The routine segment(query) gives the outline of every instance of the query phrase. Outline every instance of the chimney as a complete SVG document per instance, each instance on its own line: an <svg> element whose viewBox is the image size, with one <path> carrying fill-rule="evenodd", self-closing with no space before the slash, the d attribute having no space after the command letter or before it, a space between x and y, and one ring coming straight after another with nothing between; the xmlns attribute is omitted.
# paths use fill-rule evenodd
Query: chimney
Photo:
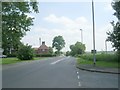
<svg viewBox="0 0 120 90"><path fill-rule="evenodd" d="M43 40L42 45L45 45L45 41L44 42Z"/></svg>

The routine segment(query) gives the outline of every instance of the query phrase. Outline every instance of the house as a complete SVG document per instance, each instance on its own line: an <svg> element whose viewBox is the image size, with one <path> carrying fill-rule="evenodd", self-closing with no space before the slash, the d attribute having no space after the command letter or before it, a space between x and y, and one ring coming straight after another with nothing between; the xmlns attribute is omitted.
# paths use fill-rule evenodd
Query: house
<svg viewBox="0 0 120 90"><path fill-rule="evenodd" d="M45 41L43 41L41 46L38 48L34 48L37 54L44 54L49 52L49 46L48 48L45 44Z"/></svg>

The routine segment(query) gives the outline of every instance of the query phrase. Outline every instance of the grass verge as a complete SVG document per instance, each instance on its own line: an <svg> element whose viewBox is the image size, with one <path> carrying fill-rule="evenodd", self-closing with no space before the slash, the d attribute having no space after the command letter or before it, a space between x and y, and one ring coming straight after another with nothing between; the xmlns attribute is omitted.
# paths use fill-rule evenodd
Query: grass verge
<svg viewBox="0 0 120 90"><path fill-rule="evenodd" d="M21 62L29 61L40 60L46 58L44 57L36 57L32 60L19 60L19 59L15 57L13 58L4 58L0 59L0 64L4 65L5 64L9 64Z"/></svg>
<svg viewBox="0 0 120 90"><path fill-rule="evenodd" d="M112 62L104 61L96 61L96 66L102 67L115 68L120 68L119 63L120 65L120 63L116 62ZM82 65L80 64L93 65L93 61L80 58L77 58L77 64Z"/></svg>

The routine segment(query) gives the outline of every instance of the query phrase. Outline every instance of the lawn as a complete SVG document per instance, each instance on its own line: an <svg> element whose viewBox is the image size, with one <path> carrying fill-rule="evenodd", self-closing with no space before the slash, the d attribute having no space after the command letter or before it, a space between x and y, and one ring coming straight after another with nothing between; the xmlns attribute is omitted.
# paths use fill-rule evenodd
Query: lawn
<svg viewBox="0 0 120 90"><path fill-rule="evenodd" d="M0 64L10 64L15 63L28 61L39 60L46 58L44 57L36 57L32 60L20 60L16 58L4 58L0 59Z"/></svg>
<svg viewBox="0 0 120 90"><path fill-rule="evenodd" d="M120 62L119 65L118 62L114 62L102 61L96 61L96 66L105 67L116 68L120 68L120 65L119 67ZM77 58L77 62L79 65L84 64L86 64L93 65L93 61L80 58Z"/></svg>

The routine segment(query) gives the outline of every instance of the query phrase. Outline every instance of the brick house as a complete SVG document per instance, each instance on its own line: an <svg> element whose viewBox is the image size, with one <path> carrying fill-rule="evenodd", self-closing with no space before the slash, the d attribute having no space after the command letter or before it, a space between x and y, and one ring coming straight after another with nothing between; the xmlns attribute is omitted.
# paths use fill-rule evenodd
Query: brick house
<svg viewBox="0 0 120 90"><path fill-rule="evenodd" d="M43 41L41 46L38 48L34 48L37 54L44 54L49 52L49 47L46 46L44 41Z"/></svg>

